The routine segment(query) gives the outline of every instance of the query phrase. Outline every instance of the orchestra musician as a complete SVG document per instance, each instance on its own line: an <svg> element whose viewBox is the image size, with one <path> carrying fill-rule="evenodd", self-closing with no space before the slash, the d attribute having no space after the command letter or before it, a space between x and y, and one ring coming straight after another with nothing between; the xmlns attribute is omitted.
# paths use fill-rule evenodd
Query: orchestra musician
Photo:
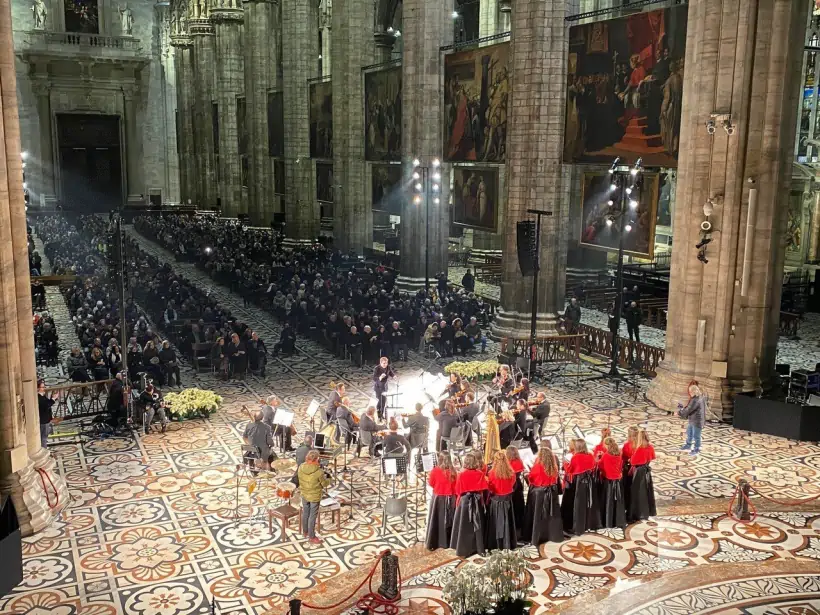
<svg viewBox="0 0 820 615"><path fill-rule="evenodd" d="M487 523L484 497L489 488L488 482L482 467L482 461L478 453L470 452L464 456L462 463L464 469L457 476L455 488L457 499L450 544L450 548L455 550L458 556L464 558L477 554L485 554L485 534Z"/></svg>
<svg viewBox="0 0 820 615"><path fill-rule="evenodd" d="M271 463L276 457L273 447L273 441L272 432L270 426L263 422L263 411L256 411L253 416L253 421L248 424L243 434L243 440L245 444L255 447L260 457L259 459L263 469L269 469Z"/></svg>
<svg viewBox="0 0 820 615"><path fill-rule="evenodd" d="M487 527L488 527L487 544L487 549L504 549L511 550L517 547L517 531L513 506L513 492L515 487L516 477L504 451L496 451L493 456L492 465L488 475L488 485L491 496L488 508Z"/></svg>
<svg viewBox="0 0 820 615"><path fill-rule="evenodd" d="M510 394L510 401L516 401L521 400L528 401L530 394L530 384L528 378L524 377L520 381L519 385L514 387Z"/></svg>
<svg viewBox="0 0 820 615"><path fill-rule="evenodd" d="M515 414L515 420L517 437L524 438L529 441L531 448L534 444L534 435L531 430L528 434L528 423L531 427L532 422L529 418L529 408L526 400L521 398L516 401Z"/></svg>
<svg viewBox="0 0 820 615"><path fill-rule="evenodd" d="M345 396L341 400L340 404L336 409L336 418L337 424L335 437L338 442L342 443L342 435L344 435L344 442L348 450L354 438L353 434L358 428L357 422L353 414L349 408L349 398Z"/></svg>
<svg viewBox="0 0 820 615"><path fill-rule="evenodd" d="M381 437L377 433L384 430L388 427L383 424L378 424L375 419L376 414L376 410L375 406L369 406L359 422L359 429L360 439L357 448L357 457L363 446L367 446L369 455L373 458L375 444L381 441Z"/></svg>
<svg viewBox="0 0 820 615"><path fill-rule="evenodd" d="M449 381L445 389L445 391L451 398L455 396L460 392L461 388L461 381L459 376L455 373L451 373L449 376Z"/></svg>
<svg viewBox="0 0 820 615"><path fill-rule="evenodd" d="M510 394L515 387L515 383L510 374L510 369L508 365L501 365L499 369L498 375L494 378L493 383L497 389L497 392L488 398L498 414L500 410L500 405L502 401L509 402L509 398Z"/></svg>
<svg viewBox="0 0 820 615"><path fill-rule="evenodd" d="M336 414L336 408L340 405L342 397L346 395L346 387L344 383L337 383L339 384L330 383L334 390L331 393L324 414L324 420L325 424L329 424L334 421Z"/></svg>
<svg viewBox="0 0 820 615"><path fill-rule="evenodd" d="M277 408L282 404L276 395L271 395L264 401L266 402L262 407L263 421L270 426L277 444L287 452L292 452L295 450L292 446L292 436L294 432L293 428L274 424L274 419Z"/></svg>
<svg viewBox="0 0 820 615"><path fill-rule="evenodd" d="M378 401L377 408L379 420L385 420L386 397L386 393L388 385L388 379L395 376L391 365L390 367L388 357L381 357L378 365L374 368L373 379L375 396Z"/></svg>
<svg viewBox="0 0 820 615"><path fill-rule="evenodd" d="M139 400L143 405L145 410L144 419L144 433L148 435L151 424L155 415L159 417L161 424L161 429L162 433L166 432L168 421L165 410L165 403L161 391L154 386L153 381L149 379L147 382L146 387L140 395Z"/></svg>
<svg viewBox="0 0 820 615"><path fill-rule="evenodd" d="M425 542L427 549L449 548L451 539L456 500L455 487L457 476L448 453L439 453L436 465L429 474L428 483L433 491L433 496L430 501L426 540Z"/></svg>
<svg viewBox="0 0 820 615"><path fill-rule="evenodd" d="M449 438L451 433L452 429L458 425L459 421L458 417L454 415L455 408L453 402L448 400L445 405L445 410L436 416L435 419L438 423L438 436L436 450L439 452L443 450L447 450L445 443L442 442L442 438Z"/></svg>
<svg viewBox="0 0 820 615"><path fill-rule="evenodd" d="M389 433L384 437L383 444L384 456L409 455L411 450L411 444L404 435L398 433L398 423L395 418L391 418L388 425Z"/></svg>
<svg viewBox="0 0 820 615"><path fill-rule="evenodd" d="M480 426L477 417L480 411L479 405L475 401L475 394L470 391L465 393L464 398L464 405L460 410L460 415L462 423L468 426L468 436L465 444L469 446L472 444L472 431L480 433Z"/></svg>
<svg viewBox="0 0 820 615"><path fill-rule="evenodd" d="M540 448L535 462L527 478L529 485L526 507L523 535L524 540L536 546L548 541L555 542L563 542L563 526L560 512L559 501L560 488L558 463L548 443L544 442Z"/></svg>
<svg viewBox="0 0 820 615"><path fill-rule="evenodd" d="M423 406L420 402L415 404L415 413L403 419L404 427L409 429L409 441L412 448L420 448L427 449L429 428L429 418L422 414Z"/></svg>
<svg viewBox="0 0 820 615"><path fill-rule="evenodd" d="M538 392L533 401L528 402L530 415L533 421L533 437L530 444L534 453L538 451L535 433L535 425L539 425L538 434L540 437L545 433L546 425L549 418L551 408L543 392Z"/></svg>

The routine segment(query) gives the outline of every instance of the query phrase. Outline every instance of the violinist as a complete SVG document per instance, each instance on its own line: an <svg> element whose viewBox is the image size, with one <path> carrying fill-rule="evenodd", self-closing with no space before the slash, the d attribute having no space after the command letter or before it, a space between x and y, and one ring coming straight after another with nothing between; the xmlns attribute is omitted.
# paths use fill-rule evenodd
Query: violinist
<svg viewBox="0 0 820 615"><path fill-rule="evenodd" d="M445 389L445 393L451 398L457 396L461 389L461 381L459 376L455 373L451 373L449 377L449 381Z"/></svg>
<svg viewBox="0 0 820 615"><path fill-rule="evenodd" d="M437 451L446 450L441 438L449 438L451 433L452 429L458 425L459 420L455 413L454 402L447 400L444 411L437 415L435 419L438 423L438 428Z"/></svg>
<svg viewBox="0 0 820 615"><path fill-rule="evenodd" d="M570 486L565 493L561 506L562 517L565 531L571 534L580 535L590 530L596 530L600 527L599 514L593 474L595 463L593 456L588 452L585 440L581 439L574 439L574 452L566 469L566 479Z"/></svg>
<svg viewBox="0 0 820 615"><path fill-rule="evenodd" d="M391 418L388 425L389 433L385 436L383 448L385 456L394 456L409 455L411 450L411 445L405 436L398 433L398 423L395 418Z"/></svg>
<svg viewBox="0 0 820 615"><path fill-rule="evenodd" d="M466 392L464 396L463 407L460 408L460 415L462 423L468 427L468 435L465 444L469 446L472 444L472 439L473 431L480 434L480 426L477 417L480 411L479 405L475 402L475 395L471 392Z"/></svg>
<svg viewBox="0 0 820 615"><path fill-rule="evenodd" d="M546 426L550 413L550 405L543 392L539 392L533 401L528 402L530 416L533 418L533 436L530 443L534 453L537 452L537 439L535 435L537 430L539 437L545 433ZM535 425L539 425L539 429L535 430Z"/></svg>
<svg viewBox="0 0 820 615"><path fill-rule="evenodd" d="M494 378L493 383L497 389L497 393L490 396L490 401L498 414L500 410L500 405L502 401L509 401L509 397L515 385L514 381L510 375L510 368L506 365L501 365L499 369L498 375Z"/></svg>
<svg viewBox="0 0 820 615"><path fill-rule="evenodd" d="M619 448L615 440L608 435L603 441L603 450L597 460L600 477L602 481L601 498L601 514L603 527L611 528L616 527L625 528L626 522L625 504L622 485L622 462Z"/></svg>
<svg viewBox="0 0 820 615"><path fill-rule="evenodd" d="M415 413L403 419L404 427L410 430L409 435L409 440L412 448L417 448L422 447L426 450L428 441L429 425L429 418L422 414L423 406L420 402L415 404Z"/></svg>
<svg viewBox="0 0 820 615"><path fill-rule="evenodd" d="M510 400L513 401L521 400L528 401L530 394L530 384L528 378L522 378L518 386L514 387L510 394Z"/></svg>
<svg viewBox="0 0 820 615"><path fill-rule="evenodd" d="M516 403L515 411L516 438L526 438L532 445L533 435L532 430L528 428L528 422L531 426L532 421L529 418L529 408L526 399L519 398Z"/></svg>
<svg viewBox="0 0 820 615"><path fill-rule="evenodd" d="M342 435L344 435L344 442L348 450L354 438L353 433L358 430L358 425L356 419L349 408L349 398L345 396L341 399L341 403L336 410L336 416L337 424L335 437L338 442L342 442Z"/></svg>
<svg viewBox="0 0 820 615"><path fill-rule="evenodd" d="M331 386L333 389L324 412L324 421L326 425L332 423L336 415L336 411L341 402L342 397L346 396L346 387L344 383L335 383L331 382Z"/></svg>
<svg viewBox="0 0 820 615"><path fill-rule="evenodd" d="M377 433L384 430L388 427L383 424L377 424L375 418L376 414L376 410L375 406L369 406L360 421L359 428L360 439L357 448L357 457L363 446L367 446L370 457L374 456L374 446L382 439Z"/></svg>
<svg viewBox="0 0 820 615"><path fill-rule="evenodd" d="M271 427L273 435L278 445L287 452L292 452L295 450L292 446L292 436L295 430L291 427L286 427L279 425L273 423L277 408L281 405L280 400L274 395L270 395L266 400L262 408L263 416L263 421Z"/></svg>

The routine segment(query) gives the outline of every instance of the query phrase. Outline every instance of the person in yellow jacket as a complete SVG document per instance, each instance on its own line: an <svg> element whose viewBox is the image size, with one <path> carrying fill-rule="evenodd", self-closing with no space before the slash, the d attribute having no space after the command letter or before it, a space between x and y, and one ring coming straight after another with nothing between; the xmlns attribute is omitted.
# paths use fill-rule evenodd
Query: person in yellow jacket
<svg viewBox="0 0 820 615"><path fill-rule="evenodd" d="M312 449L307 455L305 462L298 467L297 474L302 500L302 534L308 538L310 543L320 544L321 540L315 535L315 528L323 489L327 487L331 481L319 464L319 452Z"/></svg>

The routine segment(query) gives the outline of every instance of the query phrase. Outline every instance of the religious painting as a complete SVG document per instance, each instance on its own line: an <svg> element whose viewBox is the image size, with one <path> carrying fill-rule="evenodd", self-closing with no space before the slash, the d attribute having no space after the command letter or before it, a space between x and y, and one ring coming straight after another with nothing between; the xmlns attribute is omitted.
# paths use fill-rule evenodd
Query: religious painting
<svg viewBox="0 0 820 615"><path fill-rule="evenodd" d="M453 167L454 177L452 194L453 208L453 223L457 225L466 226L492 232L497 232L498 226L498 201L499 197L498 182L498 169L493 167Z"/></svg>
<svg viewBox="0 0 820 615"><path fill-rule="evenodd" d="M403 202L405 197L402 182L402 172L401 165L373 164L371 170L372 198L372 209L376 211L383 211L393 215L401 215Z"/></svg>
<svg viewBox="0 0 820 615"><path fill-rule="evenodd" d="M284 117L283 92L269 92L267 95L267 111L268 133L269 156L274 157L279 157L284 156Z"/></svg>
<svg viewBox="0 0 820 615"><path fill-rule="evenodd" d="M309 93L310 98L309 113L310 141L310 154L312 158L332 159L333 155L332 142L333 131L332 120L332 90L330 81L325 81L310 84Z"/></svg>
<svg viewBox="0 0 820 615"><path fill-rule="evenodd" d="M285 165L284 160L274 160L274 193L278 195L284 195L286 183L285 180Z"/></svg>
<svg viewBox="0 0 820 615"><path fill-rule="evenodd" d="M510 89L509 42L445 56L444 77L444 135L443 152L446 160L457 162L477 162L504 163L506 154L507 109Z"/></svg>
<svg viewBox="0 0 820 615"><path fill-rule="evenodd" d="M402 117L401 113L402 75L401 66L384 70L365 74L365 159L375 161L400 161L401 151Z"/></svg>
<svg viewBox="0 0 820 615"><path fill-rule="evenodd" d="M65 32L99 34L99 19L98 0L65 0L64 5L64 14Z"/></svg>
<svg viewBox="0 0 820 615"><path fill-rule="evenodd" d="M316 195L317 201L331 203L333 202L333 165L330 163L316 163Z"/></svg>
<svg viewBox="0 0 820 615"><path fill-rule="evenodd" d="M580 242L586 247L610 251L618 251L620 239L620 222L616 217L611 225L606 224L612 210L609 204L611 197L609 173L604 172L584 172L582 191L582 221ZM654 251L654 240L658 201L659 173L643 173L637 208L625 207L628 213L623 226L631 226L630 230L624 230L624 252L640 258L652 259Z"/></svg>
<svg viewBox="0 0 820 615"><path fill-rule="evenodd" d="M682 5L570 28L564 148L563 158L565 163L607 163L619 156L624 163L632 163L642 157L644 166L676 167L680 141L680 130L687 20L687 5Z"/></svg>
<svg viewBox="0 0 820 615"><path fill-rule="evenodd" d="M793 253L801 254L803 245L802 238L803 206L804 199L807 203L814 198L811 193L793 192L790 195L785 236L786 250Z"/></svg>

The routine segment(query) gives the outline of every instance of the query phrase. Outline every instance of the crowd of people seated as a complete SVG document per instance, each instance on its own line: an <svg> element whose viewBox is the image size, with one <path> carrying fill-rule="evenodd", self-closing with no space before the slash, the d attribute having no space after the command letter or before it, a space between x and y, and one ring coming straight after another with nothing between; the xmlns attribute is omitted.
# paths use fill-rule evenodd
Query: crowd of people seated
<svg viewBox="0 0 820 615"><path fill-rule="evenodd" d="M395 360L406 360L408 350L422 347L445 356L486 348L486 338L480 329L488 323L488 310L482 299L464 290L456 291L449 289L445 279L429 292L408 296L399 293L391 270L379 264L370 265L353 256L329 249L320 244L284 250L278 235L266 230L245 228L236 222L204 217L167 216L137 218L134 225L137 231L160 244L178 258L193 262L217 282L241 294L247 303L254 303L276 315L284 324L279 340L272 349L274 354L295 352L298 337L308 337L322 344L339 356L348 357L359 366L372 365L383 355Z"/></svg>

